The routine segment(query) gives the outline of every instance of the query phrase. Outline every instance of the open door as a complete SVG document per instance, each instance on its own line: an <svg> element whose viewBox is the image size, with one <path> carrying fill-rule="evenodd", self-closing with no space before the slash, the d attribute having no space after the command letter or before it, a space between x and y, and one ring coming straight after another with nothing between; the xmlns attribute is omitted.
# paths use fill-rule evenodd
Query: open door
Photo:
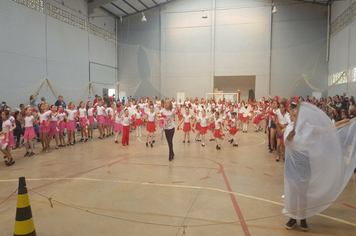
<svg viewBox="0 0 356 236"><path fill-rule="evenodd" d="M185 100L185 92L177 92L177 100L176 100L178 103L180 98L183 103Z"/></svg>

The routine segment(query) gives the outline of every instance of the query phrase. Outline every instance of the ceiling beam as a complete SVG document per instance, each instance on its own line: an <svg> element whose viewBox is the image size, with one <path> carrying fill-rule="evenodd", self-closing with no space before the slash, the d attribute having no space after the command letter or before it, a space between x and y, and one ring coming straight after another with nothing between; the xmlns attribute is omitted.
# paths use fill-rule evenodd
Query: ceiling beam
<svg viewBox="0 0 356 236"><path fill-rule="evenodd" d="M89 16L94 13L94 9L100 8L102 6L109 3L115 2L117 0L90 0L92 1L88 3L88 14Z"/></svg>

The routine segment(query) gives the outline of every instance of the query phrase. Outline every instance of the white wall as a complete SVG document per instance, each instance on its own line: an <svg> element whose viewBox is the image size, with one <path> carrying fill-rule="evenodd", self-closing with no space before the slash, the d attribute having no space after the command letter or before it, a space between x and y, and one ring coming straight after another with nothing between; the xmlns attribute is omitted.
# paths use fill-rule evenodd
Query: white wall
<svg viewBox="0 0 356 236"><path fill-rule="evenodd" d="M343 29L331 38L330 43L330 52L329 71L329 75L342 71L346 70L350 73L349 69L356 67L356 54L355 56L356 48L356 23L354 20L352 23ZM328 96L332 96L337 94L341 95L345 91L350 97L351 95L356 96L356 82L348 82L350 83L335 86L335 87L328 91ZM353 4L356 2L355 0L347 0L343 1L338 1L333 3L331 9L332 21L336 20L339 16Z"/></svg>
<svg viewBox="0 0 356 236"><path fill-rule="evenodd" d="M56 95L62 94L66 102L74 101L77 105L80 99L87 100L89 95L85 91L85 87L89 82L89 72L93 83L98 82L94 86L96 93L101 94L102 87L115 88L116 80L116 55L116 48L115 44L76 27L12 1L13 0L0 0L0 23L1 27L0 36L0 72L0 78L2 82L1 91L1 100L5 100L11 107L17 107L21 103L28 104L30 95L37 90L42 80L47 77L51 82ZM52 0L47 0L47 2L88 22L87 11L87 4L85 0L64 0L62 6L62 1ZM115 19L110 17L89 18L90 22L110 32L115 34ZM49 103L54 103L56 100L47 84L40 91L40 97L44 96ZM89 70L89 62L99 63L105 66L94 65ZM94 100L92 95L90 100Z"/></svg>
<svg viewBox="0 0 356 236"><path fill-rule="evenodd" d="M288 5L289 1L277 1L278 13L273 14L272 45L271 58L272 56L271 79L271 96L278 95L282 97L301 96L312 95L312 90L306 85L305 80L301 82L293 89L296 82L303 74L307 76L311 84L316 88L325 89L328 85L328 74L326 58L327 42L327 7L310 4L300 4Z"/></svg>
<svg viewBox="0 0 356 236"><path fill-rule="evenodd" d="M205 97L205 93L213 92L213 76L239 76L256 75L256 89L255 93L257 98L274 94L284 95L287 89L291 87L302 73L313 75L311 82L317 87L323 88L327 86L326 39L326 8L309 4L298 5L294 0L277 1L279 12L273 17L272 40L271 46L271 5L259 0L178 0L165 5L160 9L153 10L146 13L148 23L140 23L141 15L125 18L118 32L118 41L122 48L118 53L120 68L125 65L125 59L130 58L134 62L138 60L136 47L152 50L159 57L160 61L156 66L160 68L160 85L158 89L162 96L175 97L178 91L185 91L187 97ZM119 75L119 80L125 82L130 75L133 82L140 72L141 68L131 68L135 73ZM311 94L306 84L301 84L295 92L289 95L302 95ZM152 92L148 86L145 90L134 90L134 95L140 96ZM202 9L204 9L209 19L202 19ZM156 38L159 33L161 38ZM272 61L269 59L272 53ZM270 62L272 66L270 72Z"/></svg>

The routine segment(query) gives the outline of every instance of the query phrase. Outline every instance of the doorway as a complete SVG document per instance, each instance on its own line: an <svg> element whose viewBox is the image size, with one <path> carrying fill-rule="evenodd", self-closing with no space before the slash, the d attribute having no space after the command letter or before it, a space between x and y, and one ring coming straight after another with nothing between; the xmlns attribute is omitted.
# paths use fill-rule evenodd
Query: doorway
<svg viewBox="0 0 356 236"><path fill-rule="evenodd" d="M215 76L214 79L214 88L225 93L237 93L237 89L241 90L241 100L246 100L251 99L251 100L255 99L255 90L256 76Z"/></svg>

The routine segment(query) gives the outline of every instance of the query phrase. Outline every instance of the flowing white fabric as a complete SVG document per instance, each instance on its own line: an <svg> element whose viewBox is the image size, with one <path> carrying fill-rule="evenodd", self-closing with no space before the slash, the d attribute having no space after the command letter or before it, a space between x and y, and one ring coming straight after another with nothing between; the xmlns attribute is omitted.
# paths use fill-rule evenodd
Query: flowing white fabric
<svg viewBox="0 0 356 236"><path fill-rule="evenodd" d="M343 190L350 179L356 166L356 152L355 148L356 136L356 122L352 122L348 125L338 130L328 117L316 106L303 102L301 105L295 130L296 134L291 142L285 139L293 128L293 122L288 125L284 134L285 142L285 171L284 182L285 204L284 208L282 212L289 217L296 219L305 219L315 215L326 209L331 204L326 204L336 200Z"/></svg>

